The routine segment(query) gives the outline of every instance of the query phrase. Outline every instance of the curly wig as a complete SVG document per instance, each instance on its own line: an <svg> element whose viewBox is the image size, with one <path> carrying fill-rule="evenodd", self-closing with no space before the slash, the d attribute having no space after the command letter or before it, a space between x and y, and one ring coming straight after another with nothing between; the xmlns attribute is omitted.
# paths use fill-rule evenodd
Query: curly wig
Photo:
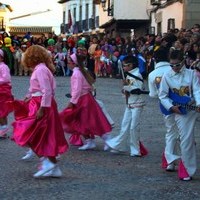
<svg viewBox="0 0 200 200"><path fill-rule="evenodd" d="M38 64L43 63L47 64L46 65L53 74L55 72L55 68L53 64L52 57L51 59L51 54L43 47L39 45L32 45L25 51L24 56L22 61L23 65L24 65L28 68L35 68Z"/></svg>

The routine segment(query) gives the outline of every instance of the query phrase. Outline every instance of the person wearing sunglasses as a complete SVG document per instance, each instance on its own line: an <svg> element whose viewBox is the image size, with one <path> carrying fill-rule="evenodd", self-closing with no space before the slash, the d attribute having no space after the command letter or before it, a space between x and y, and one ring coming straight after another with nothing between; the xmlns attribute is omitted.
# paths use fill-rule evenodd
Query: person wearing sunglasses
<svg viewBox="0 0 200 200"><path fill-rule="evenodd" d="M163 106L168 110L175 114L175 121L178 128L179 135L180 139L180 147L181 155L178 170L178 176L180 180L186 181L190 181L194 175L196 171L197 167L196 154L196 150L194 134L194 128L197 117L200 110L200 87L197 76L194 71L185 67L184 62L184 55L182 51L178 50L173 50L170 55L170 60L171 70L165 73L162 78L160 86L159 94L159 98ZM186 110L186 112L181 112L182 107L173 104L177 100L172 98L174 95L179 101L183 99L188 99L192 101L188 103L195 102L196 112L192 110Z"/></svg>
<svg viewBox="0 0 200 200"><path fill-rule="evenodd" d="M132 90L137 89L143 90L143 80L142 76L139 71L137 58L132 56L126 56L123 61L123 70L126 77L123 81L123 87L122 92L126 98L126 106L123 118L121 125L121 129L118 135L110 139L106 140L107 145L111 148L111 152L114 153L128 152L132 157L139 157L147 155L147 151L143 145L140 139L140 120L142 111L145 104L144 100L143 95L133 94L131 92Z"/></svg>
<svg viewBox="0 0 200 200"><path fill-rule="evenodd" d="M168 115L163 114L164 123L166 128L165 139L165 147L162 156L162 168L170 172L175 170L175 161L180 158L177 154L176 152L177 140L179 136L177 131L176 128L176 124L174 119L175 115L174 114ZM155 69L149 74L148 78L149 96L153 98L158 98L158 94L162 77L165 72L170 70L171 68L168 58L168 50L164 47L160 47L159 49L155 51L154 56L154 58L156 62Z"/></svg>

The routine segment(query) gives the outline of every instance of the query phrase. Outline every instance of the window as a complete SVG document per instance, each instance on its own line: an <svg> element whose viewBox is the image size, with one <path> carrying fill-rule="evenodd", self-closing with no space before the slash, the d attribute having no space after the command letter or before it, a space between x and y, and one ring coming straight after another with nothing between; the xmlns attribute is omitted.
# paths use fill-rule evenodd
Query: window
<svg viewBox="0 0 200 200"><path fill-rule="evenodd" d="M82 21L82 6L80 6L79 9L79 21Z"/></svg>
<svg viewBox="0 0 200 200"><path fill-rule="evenodd" d="M73 14L74 24L76 21L76 8L74 8L73 10Z"/></svg>
<svg viewBox="0 0 200 200"><path fill-rule="evenodd" d="M86 13L85 17L86 21L89 17L89 4L86 4L86 10L85 14Z"/></svg>
<svg viewBox="0 0 200 200"><path fill-rule="evenodd" d="M170 18L169 20L168 18L168 30L175 29L175 19L174 18Z"/></svg>
<svg viewBox="0 0 200 200"><path fill-rule="evenodd" d="M66 16L66 12L64 10L63 15L63 24L65 24L66 18L65 20Z"/></svg>
<svg viewBox="0 0 200 200"><path fill-rule="evenodd" d="M4 24L4 18L2 17L0 17L0 30L3 31L5 30L4 27L5 29Z"/></svg>
<svg viewBox="0 0 200 200"><path fill-rule="evenodd" d="M162 32L162 23L160 22L158 23L157 24L157 34L161 34Z"/></svg>
<svg viewBox="0 0 200 200"><path fill-rule="evenodd" d="M85 30L88 30L89 20L89 4L86 4L86 8L85 17Z"/></svg>

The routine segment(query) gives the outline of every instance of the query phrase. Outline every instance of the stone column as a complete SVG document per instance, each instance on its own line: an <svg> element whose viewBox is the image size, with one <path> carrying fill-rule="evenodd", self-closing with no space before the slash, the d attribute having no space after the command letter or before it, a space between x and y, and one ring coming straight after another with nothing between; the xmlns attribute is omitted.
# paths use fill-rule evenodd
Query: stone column
<svg viewBox="0 0 200 200"><path fill-rule="evenodd" d="M190 28L195 24L197 23L200 24L200 0L183 0L183 26L181 27L186 28Z"/></svg>

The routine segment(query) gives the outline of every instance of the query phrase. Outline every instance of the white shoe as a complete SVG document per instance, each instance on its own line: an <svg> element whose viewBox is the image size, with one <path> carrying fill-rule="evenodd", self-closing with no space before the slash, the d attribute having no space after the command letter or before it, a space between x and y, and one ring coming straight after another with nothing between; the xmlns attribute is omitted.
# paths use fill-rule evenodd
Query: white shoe
<svg viewBox="0 0 200 200"><path fill-rule="evenodd" d="M93 139L86 139L85 142L85 144L77 149L81 150L86 150L93 149L97 146L96 145Z"/></svg>
<svg viewBox="0 0 200 200"><path fill-rule="evenodd" d="M62 176L62 171L60 169L58 165L56 165L55 168L54 168L48 172L43 175L45 177L53 177L58 178Z"/></svg>
<svg viewBox="0 0 200 200"><path fill-rule="evenodd" d="M9 128L7 127L1 127L0 132L0 138L7 138L7 134L9 130Z"/></svg>
<svg viewBox="0 0 200 200"><path fill-rule="evenodd" d="M111 148L106 144L104 144L104 149L102 150L107 151Z"/></svg>
<svg viewBox="0 0 200 200"><path fill-rule="evenodd" d="M52 163L48 158L44 158L41 162L41 167L38 172L36 172L33 176L34 178L38 178L42 176L46 173L50 171L56 167L56 164Z"/></svg>
<svg viewBox="0 0 200 200"><path fill-rule="evenodd" d="M188 177L184 178L181 178L182 181L191 181L192 179L192 177Z"/></svg>
<svg viewBox="0 0 200 200"><path fill-rule="evenodd" d="M57 160L60 160L61 159L61 155L59 153L56 157Z"/></svg>
<svg viewBox="0 0 200 200"><path fill-rule="evenodd" d="M175 171L175 167L174 163L169 164L166 168L166 171L171 172Z"/></svg>
<svg viewBox="0 0 200 200"><path fill-rule="evenodd" d="M109 134L104 134L104 136L103 134L101 138L104 140L104 151L108 151L110 148L108 144L107 146L107 142L111 137L111 135Z"/></svg>
<svg viewBox="0 0 200 200"><path fill-rule="evenodd" d="M111 149L110 152L116 154L120 154L120 151L113 149Z"/></svg>
<svg viewBox="0 0 200 200"><path fill-rule="evenodd" d="M140 154L130 154L131 157L142 157L142 155Z"/></svg>
<svg viewBox="0 0 200 200"><path fill-rule="evenodd" d="M27 154L20 159L24 160L28 160L32 159L35 154L32 150L33 149L29 149L26 153Z"/></svg>

